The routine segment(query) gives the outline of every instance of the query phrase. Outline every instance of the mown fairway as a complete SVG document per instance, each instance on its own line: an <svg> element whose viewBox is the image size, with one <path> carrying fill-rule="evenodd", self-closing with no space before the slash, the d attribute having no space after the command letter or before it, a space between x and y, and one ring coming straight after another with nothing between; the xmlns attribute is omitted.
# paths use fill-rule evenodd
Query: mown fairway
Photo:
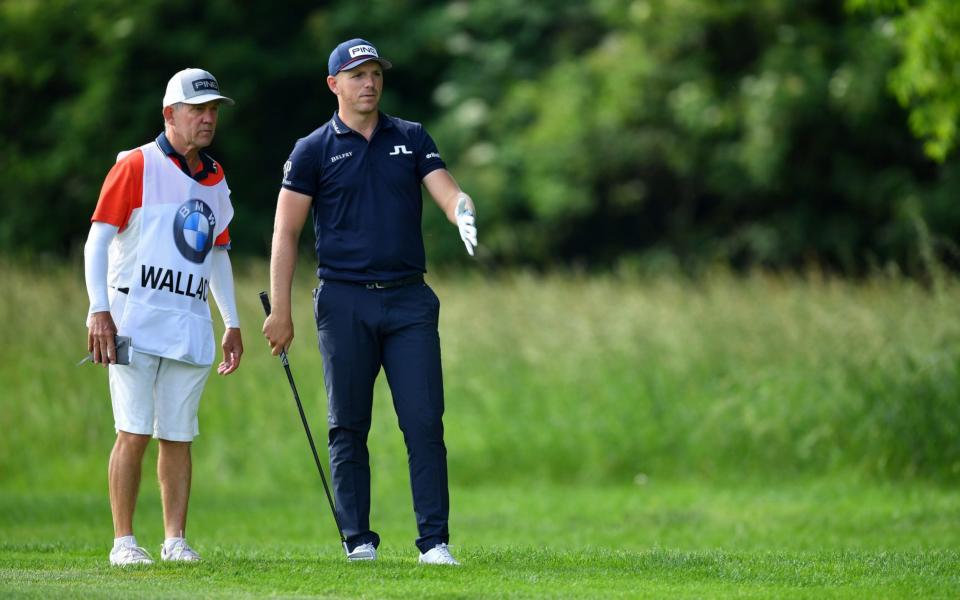
<svg viewBox="0 0 960 600"><path fill-rule="evenodd" d="M111 534L105 470L113 435L104 371L73 365L84 354L86 305L80 269L0 267L7 292L0 306L4 325L0 358L0 596L137 596L522 597L958 597L960 591L960 285L951 279L932 291L900 279L872 279L857 284L820 278L734 277L719 273L692 284L672 277L650 280L516 275L482 279L431 278L441 300L448 446L452 483L452 545L466 566L455 571L417 567L405 454L386 386L378 387L371 444L374 485L373 523L384 539L380 562L362 565L345 563L282 369L262 343L257 291L267 284L265 263L239 265L238 288L247 352L237 375L211 379L201 410L201 435L194 445L195 477L188 535L207 560L201 565L116 570L106 564ZM298 335L290 360L317 439L324 440L325 407L309 297L309 265L302 262L296 290ZM161 532L153 447L147 457L136 525L139 541L156 555Z"/></svg>

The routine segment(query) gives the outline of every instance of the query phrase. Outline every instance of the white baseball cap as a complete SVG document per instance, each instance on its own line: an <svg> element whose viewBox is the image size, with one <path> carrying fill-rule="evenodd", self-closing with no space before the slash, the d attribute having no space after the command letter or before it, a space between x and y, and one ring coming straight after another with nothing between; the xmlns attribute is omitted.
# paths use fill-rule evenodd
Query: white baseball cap
<svg viewBox="0 0 960 600"><path fill-rule="evenodd" d="M162 105L164 108L179 102L190 104L201 104L215 100L219 100L228 104L234 104L233 100L220 94L219 84L214 76L207 71L196 68L187 68L176 73L168 82Z"/></svg>

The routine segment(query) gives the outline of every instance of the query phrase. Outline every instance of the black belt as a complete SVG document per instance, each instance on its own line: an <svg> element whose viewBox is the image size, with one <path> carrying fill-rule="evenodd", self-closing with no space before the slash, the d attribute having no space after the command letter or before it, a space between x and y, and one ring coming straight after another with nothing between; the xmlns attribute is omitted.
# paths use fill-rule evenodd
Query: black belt
<svg viewBox="0 0 960 600"><path fill-rule="evenodd" d="M367 289L388 289L421 283L425 280L422 274L415 275L395 280L368 282L341 280L336 281L349 284L364 286Z"/></svg>

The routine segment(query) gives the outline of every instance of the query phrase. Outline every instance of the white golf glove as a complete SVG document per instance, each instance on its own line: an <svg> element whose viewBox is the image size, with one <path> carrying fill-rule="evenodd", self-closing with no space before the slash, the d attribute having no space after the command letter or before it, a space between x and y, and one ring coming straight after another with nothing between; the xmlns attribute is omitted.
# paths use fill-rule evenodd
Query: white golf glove
<svg viewBox="0 0 960 600"><path fill-rule="evenodd" d="M460 236L470 256L474 256L474 249L478 245L477 236L477 229L475 225L475 219L472 202L467 194L461 193L458 195L455 213L456 217L456 221Z"/></svg>

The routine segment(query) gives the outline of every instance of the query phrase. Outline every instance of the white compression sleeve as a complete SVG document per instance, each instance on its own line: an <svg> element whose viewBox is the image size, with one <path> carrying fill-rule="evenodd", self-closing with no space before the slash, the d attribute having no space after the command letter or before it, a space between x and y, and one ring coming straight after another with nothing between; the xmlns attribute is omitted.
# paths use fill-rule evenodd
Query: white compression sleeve
<svg viewBox="0 0 960 600"><path fill-rule="evenodd" d="M118 227L107 223L94 221L91 226L84 248L84 267L85 279L90 305L89 314L96 312L109 311L110 307L108 295L108 247L118 233Z"/></svg>
<svg viewBox="0 0 960 600"><path fill-rule="evenodd" d="M211 265L211 271L210 288L223 319L226 328L238 328L240 324L236 304L231 261L227 250L222 248L214 248Z"/></svg>

